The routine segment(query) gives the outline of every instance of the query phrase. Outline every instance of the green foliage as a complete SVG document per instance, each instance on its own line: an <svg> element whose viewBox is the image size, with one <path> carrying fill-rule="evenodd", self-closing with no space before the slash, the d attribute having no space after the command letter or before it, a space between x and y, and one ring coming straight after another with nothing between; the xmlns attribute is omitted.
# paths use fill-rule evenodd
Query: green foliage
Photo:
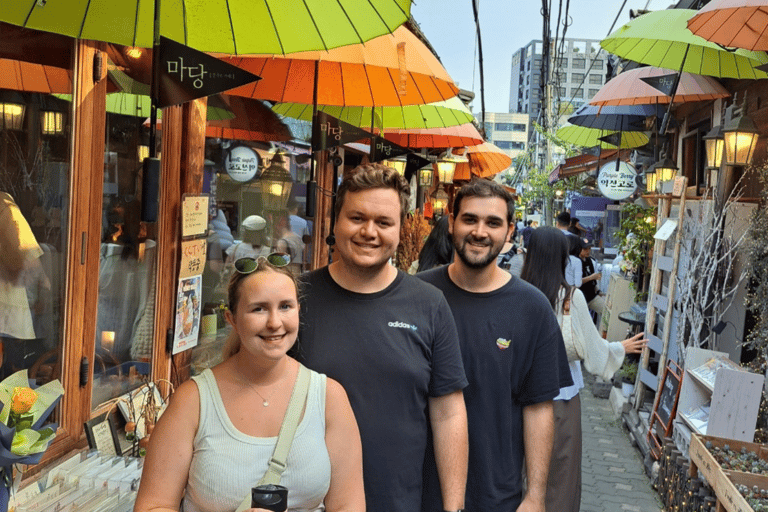
<svg viewBox="0 0 768 512"><path fill-rule="evenodd" d="M749 310L753 313L757 323L748 335L747 342L750 347L757 350L763 366L762 370L765 371L766 359L768 359L768 279L765 278L768 274L768 166L757 169L762 185L762 199L760 207L755 211L749 228L746 254L749 262L747 266L749 270L748 279L749 284L746 305Z"/></svg>
<svg viewBox="0 0 768 512"><path fill-rule="evenodd" d="M619 250L623 257L621 268L623 272L634 274L642 268L644 274L648 274L650 270L646 260L656 231L655 216L655 207L646 208L633 204L627 204L623 206L620 228L615 235L619 243Z"/></svg>
<svg viewBox="0 0 768 512"><path fill-rule="evenodd" d="M633 362L625 361L615 375L622 380L627 382L634 383L636 379L638 370L638 362Z"/></svg>

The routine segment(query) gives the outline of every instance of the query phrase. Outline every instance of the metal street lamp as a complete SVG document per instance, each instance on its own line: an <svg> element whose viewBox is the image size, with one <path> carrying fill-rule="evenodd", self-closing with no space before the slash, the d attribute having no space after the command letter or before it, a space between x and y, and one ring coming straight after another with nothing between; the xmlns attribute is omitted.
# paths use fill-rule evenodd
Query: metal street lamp
<svg viewBox="0 0 768 512"><path fill-rule="evenodd" d="M661 160L655 163L649 170L649 172L655 172L655 180L657 186L662 184L667 181L671 180L676 176L678 169L676 165L672 160L665 156Z"/></svg>
<svg viewBox="0 0 768 512"><path fill-rule="evenodd" d="M11 93L13 94L3 99L6 101L0 100L0 127L4 130L22 130L25 110L25 105L20 94L16 93Z"/></svg>
<svg viewBox="0 0 768 512"><path fill-rule="evenodd" d="M438 179L440 183L448 184L452 183L456 167L457 164L469 162L467 158L454 155L450 154L438 159L437 162Z"/></svg>

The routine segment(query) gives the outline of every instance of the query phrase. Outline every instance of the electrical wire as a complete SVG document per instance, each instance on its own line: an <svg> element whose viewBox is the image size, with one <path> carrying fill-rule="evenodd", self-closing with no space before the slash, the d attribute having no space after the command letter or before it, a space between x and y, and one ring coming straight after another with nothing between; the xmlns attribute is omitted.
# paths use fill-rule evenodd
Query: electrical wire
<svg viewBox="0 0 768 512"><path fill-rule="evenodd" d="M485 114L484 81L483 53L482 48L482 42L479 18L479 0L472 0L473 11L476 25L479 70L480 82L481 113L481 126L485 129Z"/></svg>

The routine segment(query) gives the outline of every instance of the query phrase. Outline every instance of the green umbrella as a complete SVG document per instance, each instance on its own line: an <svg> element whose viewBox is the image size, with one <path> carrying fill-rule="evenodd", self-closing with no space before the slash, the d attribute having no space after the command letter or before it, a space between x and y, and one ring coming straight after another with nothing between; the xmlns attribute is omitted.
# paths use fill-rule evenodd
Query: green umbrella
<svg viewBox="0 0 768 512"><path fill-rule="evenodd" d="M281 54L311 50L323 50L366 41L392 32L410 17L411 0L229 0L225 2L208 0L162 0L159 34L202 51L235 54L270 53ZM153 47L154 0L15 0L3 3L0 13L0 21L20 26L79 38L147 48Z"/></svg>
<svg viewBox="0 0 768 512"><path fill-rule="evenodd" d="M670 9L646 13L634 19L618 29L601 42L601 46L607 51L624 59L653 66L696 74L721 78L752 79L768 78L768 74L753 68L768 62L767 53L742 50L732 52L691 33L687 28L687 22L698 11L683 9Z"/></svg>
<svg viewBox="0 0 768 512"><path fill-rule="evenodd" d="M632 148L643 146L649 142L649 138L644 132L615 132L589 128L573 125L567 125L557 130L556 137L570 144L583 147L593 147L599 145L603 148L616 148L616 146L598 139L615 133L621 135L621 149Z"/></svg>
<svg viewBox="0 0 768 512"><path fill-rule="evenodd" d="M352 125L370 130L373 119L374 129L419 129L445 128L472 122L473 118L472 114L457 96L449 100L421 105L374 107L372 120L372 107L347 107L318 105L318 110L340 119ZM312 105L296 103L279 103L272 108L277 113L284 116L308 121L312 120L313 109Z"/></svg>

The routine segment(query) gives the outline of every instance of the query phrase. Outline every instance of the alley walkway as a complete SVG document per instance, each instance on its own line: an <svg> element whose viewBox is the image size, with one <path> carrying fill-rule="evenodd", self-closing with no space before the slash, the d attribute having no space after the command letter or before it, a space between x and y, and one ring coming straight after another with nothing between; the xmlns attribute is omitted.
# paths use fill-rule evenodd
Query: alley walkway
<svg viewBox="0 0 768 512"><path fill-rule="evenodd" d="M651 486L649 479L645 473L639 451L631 445L627 431L623 427L620 419L614 420L611 413L611 408L608 400L595 397L590 390L591 386L587 385L580 393L582 408L583 454L582 461L582 489L581 512L619 512L623 511L644 512L659 512L664 510L657 493Z"/></svg>

